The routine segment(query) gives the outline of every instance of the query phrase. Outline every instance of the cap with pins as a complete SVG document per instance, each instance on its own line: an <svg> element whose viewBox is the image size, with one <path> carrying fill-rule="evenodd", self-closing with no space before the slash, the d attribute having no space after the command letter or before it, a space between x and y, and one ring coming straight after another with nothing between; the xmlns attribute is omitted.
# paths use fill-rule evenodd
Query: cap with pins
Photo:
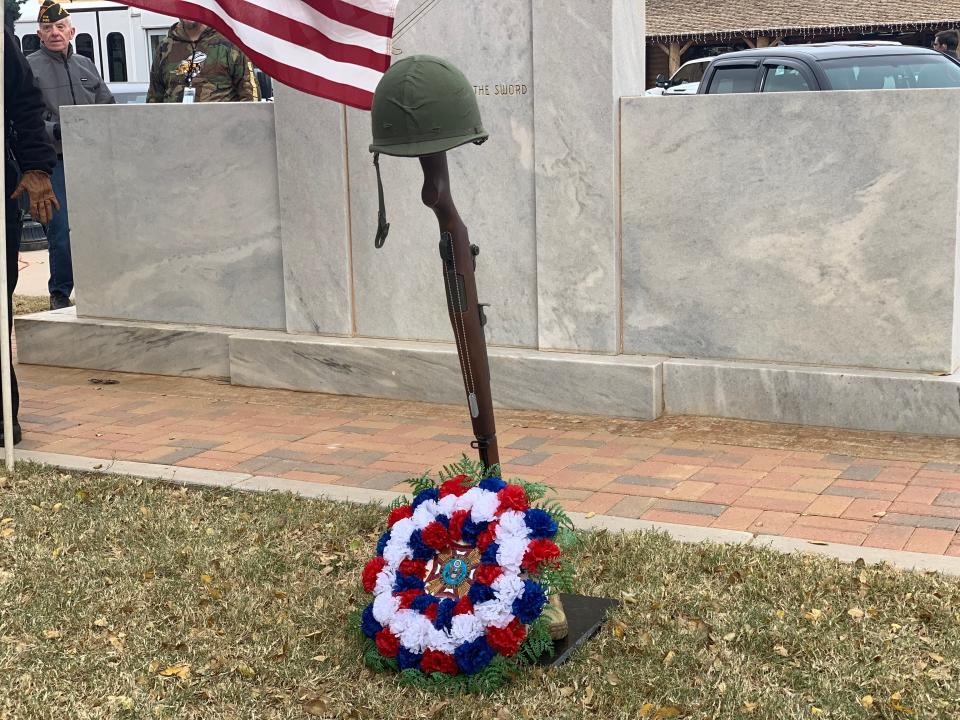
<svg viewBox="0 0 960 720"><path fill-rule="evenodd" d="M64 18L69 17L69 13L57 2L52 2L52 0L45 0L41 6L38 18L38 24L45 24L54 23Z"/></svg>

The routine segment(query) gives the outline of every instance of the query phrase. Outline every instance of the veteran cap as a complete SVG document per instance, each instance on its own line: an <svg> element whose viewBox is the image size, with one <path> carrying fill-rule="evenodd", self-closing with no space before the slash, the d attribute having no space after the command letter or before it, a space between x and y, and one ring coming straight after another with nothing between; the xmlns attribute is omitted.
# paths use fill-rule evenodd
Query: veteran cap
<svg viewBox="0 0 960 720"><path fill-rule="evenodd" d="M69 13L62 7L60 3L54 2L50 0L45 0L41 6L38 18L38 24L54 23L64 18L69 17Z"/></svg>

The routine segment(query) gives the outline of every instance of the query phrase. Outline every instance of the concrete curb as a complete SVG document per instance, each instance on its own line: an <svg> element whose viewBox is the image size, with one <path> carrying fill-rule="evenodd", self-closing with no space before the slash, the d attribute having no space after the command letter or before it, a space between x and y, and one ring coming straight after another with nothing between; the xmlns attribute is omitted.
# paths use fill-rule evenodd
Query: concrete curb
<svg viewBox="0 0 960 720"><path fill-rule="evenodd" d="M960 576L960 558L831 543L815 544L808 540L720 529L656 522L605 515L593 515L571 512L570 517L578 529L623 532L662 531L678 541L687 543L708 542L723 544L745 544L789 554L797 552L833 558L846 563L862 560L869 564L885 563L904 570L933 571L952 576ZM119 461L32 451L20 451L16 454L20 460L77 471L127 475L162 480L176 484L234 489L249 492L290 492L301 496L362 504L375 503L388 504L403 494L394 492L339 485L328 485L274 477L126 461Z"/></svg>

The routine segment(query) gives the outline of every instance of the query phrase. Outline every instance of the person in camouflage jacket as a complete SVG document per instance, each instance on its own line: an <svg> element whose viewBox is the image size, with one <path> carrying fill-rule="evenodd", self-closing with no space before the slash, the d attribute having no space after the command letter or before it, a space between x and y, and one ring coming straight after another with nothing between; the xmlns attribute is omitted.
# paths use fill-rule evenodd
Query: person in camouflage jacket
<svg viewBox="0 0 960 720"><path fill-rule="evenodd" d="M184 102L185 88L192 88L192 102L260 101L259 89L252 64L240 49L211 27L192 21L181 19L169 29L168 36L160 42L153 60L147 102L152 103L170 102L177 103Z"/></svg>

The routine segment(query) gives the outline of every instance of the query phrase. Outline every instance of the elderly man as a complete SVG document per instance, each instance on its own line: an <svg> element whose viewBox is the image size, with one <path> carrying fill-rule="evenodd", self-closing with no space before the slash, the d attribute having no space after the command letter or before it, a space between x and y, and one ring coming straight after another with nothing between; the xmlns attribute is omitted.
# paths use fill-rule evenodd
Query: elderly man
<svg viewBox="0 0 960 720"><path fill-rule="evenodd" d="M51 310L71 306L70 296L74 288L68 212L60 129L60 108L65 105L105 104L116 102L92 61L75 53L70 43L76 33L68 13L59 3L46 0L40 8L38 34L43 46L27 58L47 106L45 118L47 130L56 149L59 160L53 175L53 187L61 206L46 228L49 252L50 270L49 290Z"/></svg>
<svg viewBox="0 0 960 720"><path fill-rule="evenodd" d="M18 258L21 229L19 204L16 200L25 192L29 195L31 215L42 224L48 222L58 206L49 177L57 163L56 154L44 128L44 101L34 82L30 67L20 51L13 32L5 27L4 64L5 186L7 288L8 306L12 310L12 297L18 278ZM18 420L19 396L16 374L11 366L13 421L12 436L15 445L21 441L21 429ZM6 318L8 334L12 326L12 314ZM0 423L0 443L2 443L5 429Z"/></svg>
<svg viewBox="0 0 960 720"><path fill-rule="evenodd" d="M167 36L158 45L151 69L151 77L147 103L173 103L259 101L259 90L252 63L234 44L214 29L196 21L181 19L169 29Z"/></svg>

